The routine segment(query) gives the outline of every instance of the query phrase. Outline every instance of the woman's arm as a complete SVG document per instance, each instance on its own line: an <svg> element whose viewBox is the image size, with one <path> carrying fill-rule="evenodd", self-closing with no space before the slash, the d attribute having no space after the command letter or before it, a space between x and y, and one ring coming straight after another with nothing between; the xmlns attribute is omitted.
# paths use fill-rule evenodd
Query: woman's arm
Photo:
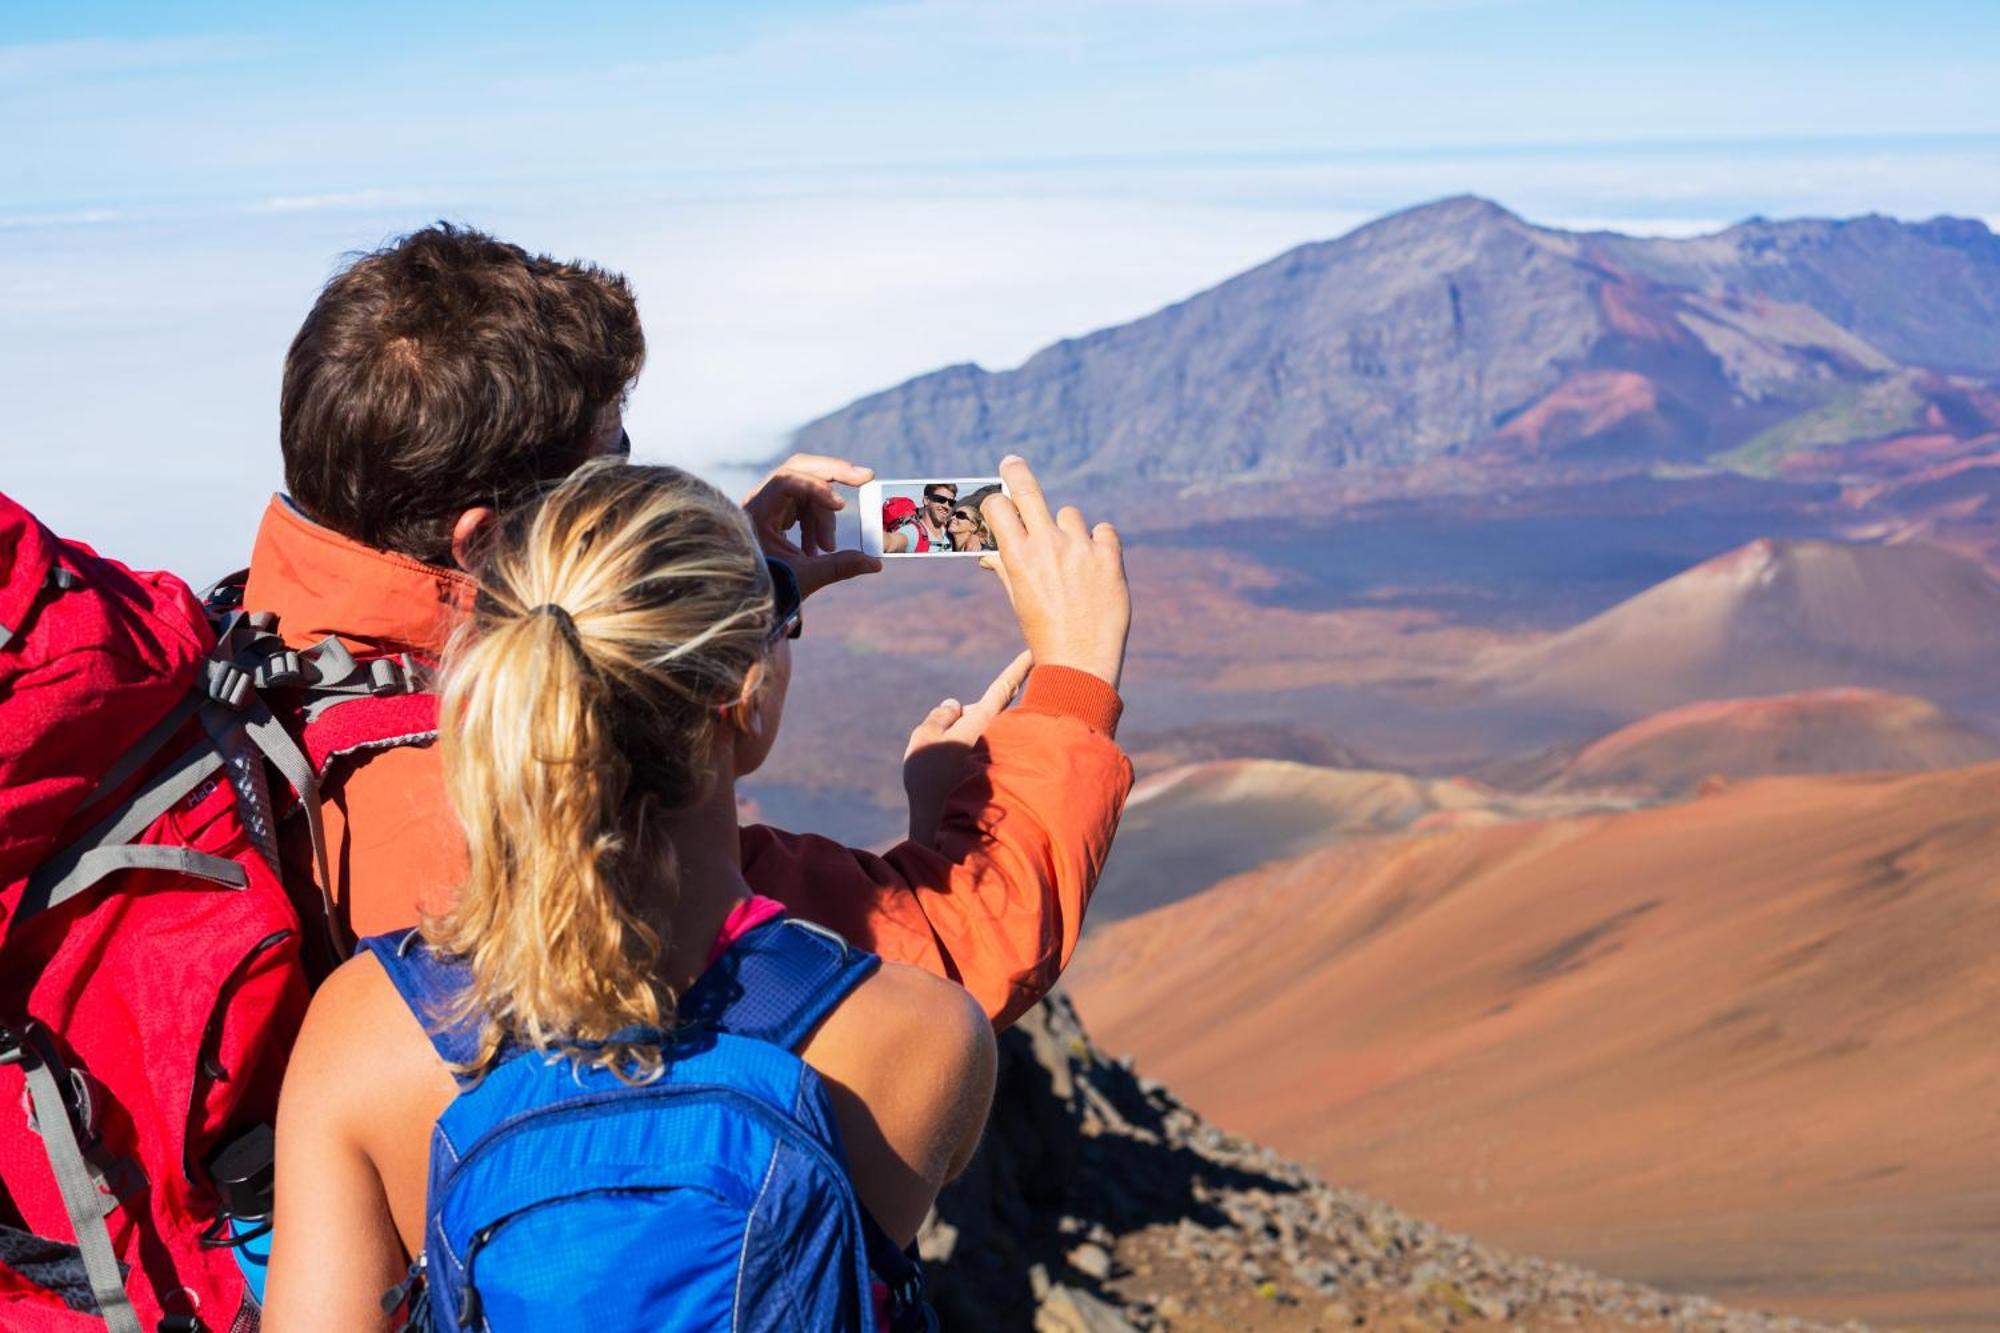
<svg viewBox="0 0 2000 1333"><path fill-rule="evenodd" d="M963 1170L976 1148L991 1107L997 1062L996 1040L984 1013L963 989L916 968L887 963L824 1023L802 1052L828 1085L858 1196L885 1233L900 1246L912 1241L943 1185Z"/></svg>
<svg viewBox="0 0 2000 1333"><path fill-rule="evenodd" d="M268 1332L386 1330L392 1323L379 1306L382 1294L404 1278L408 1260L393 1222L385 1188L358 1132L368 1117L382 1113L380 1094L389 1092L382 1060L370 1058L386 1037L369 1015L367 967L383 988L389 985L375 961L366 955L339 968L314 997L288 1067L281 1096L276 1135L275 1223L263 1326Z"/></svg>

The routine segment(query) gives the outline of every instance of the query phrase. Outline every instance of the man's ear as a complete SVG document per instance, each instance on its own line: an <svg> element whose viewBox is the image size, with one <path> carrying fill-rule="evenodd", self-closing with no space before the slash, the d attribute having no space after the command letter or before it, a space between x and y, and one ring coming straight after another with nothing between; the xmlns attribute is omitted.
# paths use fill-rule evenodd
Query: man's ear
<svg viewBox="0 0 2000 1333"><path fill-rule="evenodd" d="M471 570L481 554L484 546L494 536L497 513L492 507L482 506L466 510L454 523L451 539L451 553L454 564L462 570Z"/></svg>

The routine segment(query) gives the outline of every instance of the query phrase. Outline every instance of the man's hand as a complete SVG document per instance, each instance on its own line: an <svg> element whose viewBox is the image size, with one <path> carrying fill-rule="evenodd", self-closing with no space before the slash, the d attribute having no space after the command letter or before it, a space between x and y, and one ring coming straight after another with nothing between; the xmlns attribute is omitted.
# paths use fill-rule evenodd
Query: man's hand
<svg viewBox="0 0 2000 1333"><path fill-rule="evenodd" d="M998 571L1036 665L1063 665L1092 673L1116 688L1121 674L1130 622L1130 598L1118 535L1109 522L1089 528L1077 508L1067 505L1052 517L1038 482L1025 461L1012 455L999 464L1012 496L997 493L985 499L981 510L999 551L981 558L981 566Z"/></svg>
<svg viewBox="0 0 2000 1333"><path fill-rule="evenodd" d="M968 707L951 698L942 702L911 732L902 771L910 812L910 840L932 847L948 796L962 776L965 758L992 720L1008 706L1027 677L1032 663L1031 653L1024 651L998 675L979 700Z"/></svg>
<svg viewBox="0 0 2000 1333"><path fill-rule="evenodd" d="M832 583L881 570L881 561L858 550L836 550L836 515L847 504L834 485L860 486L873 478L873 470L837 458L797 453L780 464L742 503L764 553L790 563L805 597ZM796 542L788 535L794 527L799 531Z"/></svg>

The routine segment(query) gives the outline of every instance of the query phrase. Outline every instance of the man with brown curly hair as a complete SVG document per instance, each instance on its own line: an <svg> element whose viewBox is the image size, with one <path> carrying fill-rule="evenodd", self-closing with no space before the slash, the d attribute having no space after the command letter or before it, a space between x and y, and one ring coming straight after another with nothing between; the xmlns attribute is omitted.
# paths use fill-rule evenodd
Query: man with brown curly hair
<svg viewBox="0 0 2000 1333"><path fill-rule="evenodd" d="M437 224L359 258L326 285L291 346L282 383L281 431L288 496L274 497L257 536L243 604L277 614L286 644L302 651L331 636L354 655L404 654L433 661L471 599L470 568L494 517L596 456L628 450L621 405L644 360L644 337L626 280L591 264L556 261L467 228ZM940 790L913 793L913 839L879 856L757 825L743 831L744 873L756 890L872 950L963 982L998 1023L1010 1022L1045 993L1068 960L1132 776L1114 739L1127 612L1122 573L1104 591L1111 613L1077 618L1078 634L1048 637L1011 710L1019 666L973 707L935 709L916 737L962 750L965 762L906 764ZM433 749L422 743L383 748L333 772L323 804L332 900L346 932L368 935L402 927L447 904L467 865ZM744 503L764 551L790 565L803 594L880 565L834 543L835 486L866 482L870 469L803 454L787 461ZM1075 536L1056 527L1038 495L1019 541L1057 547ZM286 858L296 880L312 878L303 828L287 828Z"/></svg>

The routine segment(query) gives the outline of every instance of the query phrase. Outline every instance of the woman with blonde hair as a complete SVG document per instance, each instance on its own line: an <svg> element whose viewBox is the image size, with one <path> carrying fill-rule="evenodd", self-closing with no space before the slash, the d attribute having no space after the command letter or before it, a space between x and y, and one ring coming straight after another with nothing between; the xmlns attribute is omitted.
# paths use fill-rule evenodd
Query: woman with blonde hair
<svg viewBox="0 0 2000 1333"><path fill-rule="evenodd" d="M1002 492L998 485L990 485L976 491L954 506L946 520L946 532L953 551L989 551L994 549L994 542L983 513L983 504L989 498Z"/></svg>
<svg viewBox="0 0 2000 1333"><path fill-rule="evenodd" d="M706 484L674 469L591 464L505 520L489 541L474 611L446 657L440 703L442 762L471 853L469 873L451 911L416 930L374 938L316 994L287 1075L278 1125L277 1210L265 1327L270 1330L390 1328L382 1294L410 1273L411 1324L476 1328L667 1327L879 1328L909 1316L914 1278L896 1264L941 1186L972 1153L990 1103L996 1050L985 1014L958 986L916 968L882 962L752 896L739 863L735 782L765 761L778 732L800 620L797 582L759 554L742 512ZM1025 622L1047 643L1050 599L1080 575L1042 560L1011 510L1023 559L1000 573ZM1067 510L1061 532L1040 508L1033 525L1048 541L1073 540Z"/></svg>

